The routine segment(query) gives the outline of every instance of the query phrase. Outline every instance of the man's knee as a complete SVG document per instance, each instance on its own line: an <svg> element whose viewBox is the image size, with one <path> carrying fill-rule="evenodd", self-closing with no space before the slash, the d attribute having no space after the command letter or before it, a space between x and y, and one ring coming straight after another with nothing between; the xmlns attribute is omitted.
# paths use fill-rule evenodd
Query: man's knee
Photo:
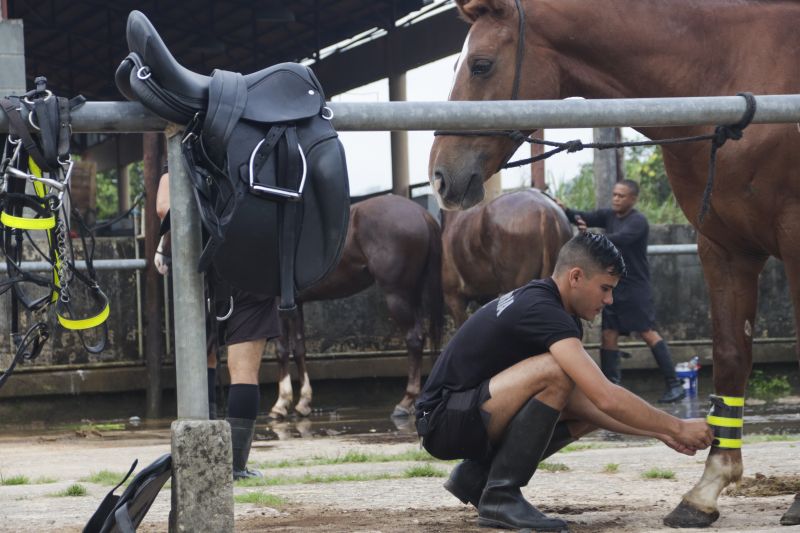
<svg viewBox="0 0 800 533"><path fill-rule="evenodd" d="M572 392L574 388L574 382L563 370L558 364L552 356L548 356L549 362L546 368L546 388L548 394L561 399L565 405L569 396Z"/></svg>

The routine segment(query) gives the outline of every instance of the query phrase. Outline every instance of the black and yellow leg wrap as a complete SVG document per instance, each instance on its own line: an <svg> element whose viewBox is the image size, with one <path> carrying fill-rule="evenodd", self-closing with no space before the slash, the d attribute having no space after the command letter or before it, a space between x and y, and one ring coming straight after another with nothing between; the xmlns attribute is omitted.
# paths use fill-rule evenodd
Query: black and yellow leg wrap
<svg viewBox="0 0 800 533"><path fill-rule="evenodd" d="M740 449L742 445L743 417L744 397L737 397L710 395L711 409L706 421L711 426L714 436L712 446L725 449Z"/></svg>

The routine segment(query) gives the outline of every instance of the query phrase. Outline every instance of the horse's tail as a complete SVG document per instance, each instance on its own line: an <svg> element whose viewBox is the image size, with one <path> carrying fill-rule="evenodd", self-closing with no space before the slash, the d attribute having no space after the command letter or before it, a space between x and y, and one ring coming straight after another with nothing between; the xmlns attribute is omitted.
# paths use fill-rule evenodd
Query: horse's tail
<svg viewBox="0 0 800 533"><path fill-rule="evenodd" d="M429 325L428 331L432 346L434 351L438 351L441 345L444 323L444 300L442 284L442 244L441 229L434 219L426 212L425 220L428 226L428 234L429 238L427 260L425 268L423 283L423 305L427 312Z"/></svg>

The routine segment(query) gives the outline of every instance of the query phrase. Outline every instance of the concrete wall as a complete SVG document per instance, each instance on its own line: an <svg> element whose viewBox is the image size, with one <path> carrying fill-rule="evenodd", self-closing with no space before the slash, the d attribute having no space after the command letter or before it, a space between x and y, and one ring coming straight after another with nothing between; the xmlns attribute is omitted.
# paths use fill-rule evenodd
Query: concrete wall
<svg viewBox="0 0 800 533"><path fill-rule="evenodd" d="M0 97L11 95L20 95L24 93L26 88L25 71L24 44L23 20L4 20L0 17Z"/></svg>
<svg viewBox="0 0 800 533"><path fill-rule="evenodd" d="M138 352L136 290L134 272L103 272L100 276L101 285L110 297L112 314L109 323L109 348L101 355L91 355L82 350L76 335L58 328L39 359L22 366L17 374L0 392L0 397L29 396L58 393L97 392L140 390L146 385L143 359ZM375 286L363 293L341 300L305 304L307 341L312 379L402 376L407 372L404 334L390 321L383 295ZM651 257L659 331L671 343L676 361L687 360L697 353L707 365L710 361L710 325L706 292L698 257L693 255ZM781 262L771 259L761 277L758 319L754 329L756 362L795 361L795 328L785 275ZM654 226L651 231L651 244L694 242L694 231L688 226ZM133 258L133 249L130 239L98 239L97 257ZM625 347L634 356L624 362L625 368L649 368L655 366L649 351L637 339L622 339ZM274 382L277 376L272 347L268 346L261 381ZM596 325L587 325L585 341L595 357L599 333L599 320ZM166 354L163 383L169 388L174 384L173 354ZM0 338L0 361L10 354L8 336L3 334ZM7 308L0 316L0 331L9 332ZM425 368L430 368L432 357L426 356ZM3 296L3 305L7 305L8 297ZM445 338L452 334L451 324Z"/></svg>

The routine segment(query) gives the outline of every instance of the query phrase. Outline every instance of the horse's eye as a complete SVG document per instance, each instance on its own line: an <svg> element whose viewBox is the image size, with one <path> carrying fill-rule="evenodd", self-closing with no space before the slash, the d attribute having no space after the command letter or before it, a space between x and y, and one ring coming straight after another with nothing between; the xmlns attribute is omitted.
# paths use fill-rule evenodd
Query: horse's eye
<svg viewBox="0 0 800 533"><path fill-rule="evenodd" d="M471 67L471 72L473 76L483 76L489 73L492 68L493 64L492 60L484 59L479 59L474 61Z"/></svg>

